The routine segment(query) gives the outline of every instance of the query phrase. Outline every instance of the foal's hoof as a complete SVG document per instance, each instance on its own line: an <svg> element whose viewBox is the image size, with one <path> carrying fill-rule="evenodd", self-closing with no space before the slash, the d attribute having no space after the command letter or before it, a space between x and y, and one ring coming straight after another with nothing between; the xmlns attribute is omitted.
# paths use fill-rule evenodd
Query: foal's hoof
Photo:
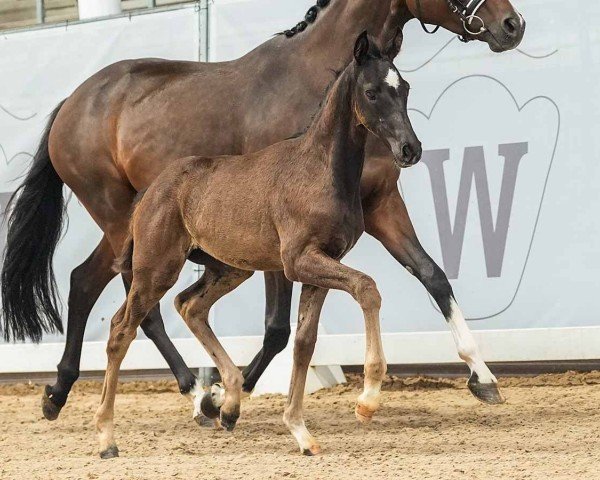
<svg viewBox="0 0 600 480"><path fill-rule="evenodd" d="M220 413L220 408L215 406L213 402L212 395L210 392L206 392L203 396L201 401L200 408L203 415L209 419L214 419L219 417Z"/></svg>
<svg viewBox="0 0 600 480"><path fill-rule="evenodd" d="M477 374L473 373L467 383L468 388L475 397L483 403L490 405L496 405L505 403L505 399L498 389L497 383L480 383Z"/></svg>
<svg viewBox="0 0 600 480"><path fill-rule="evenodd" d="M116 445L112 445L105 450L100 452L100 455L101 459L106 459L115 458L119 457L119 451L117 446Z"/></svg>
<svg viewBox="0 0 600 480"><path fill-rule="evenodd" d="M364 405L357 403L355 410L355 416L361 423L366 424L370 423L372 419L375 412L376 411L372 410Z"/></svg>
<svg viewBox="0 0 600 480"><path fill-rule="evenodd" d="M222 412L221 411L220 420L221 427L227 431L232 432L235 427L239 416L238 414L232 415L224 414L226 413Z"/></svg>
<svg viewBox="0 0 600 480"><path fill-rule="evenodd" d="M42 410L44 417L48 420L52 421L57 419L59 415L63 405L58 405L53 402L52 398L51 387L50 385L46 385L42 398Z"/></svg>
<svg viewBox="0 0 600 480"><path fill-rule="evenodd" d="M308 448L306 448L302 450L302 454L306 456L315 456L321 454L322 451L320 446L316 444Z"/></svg>

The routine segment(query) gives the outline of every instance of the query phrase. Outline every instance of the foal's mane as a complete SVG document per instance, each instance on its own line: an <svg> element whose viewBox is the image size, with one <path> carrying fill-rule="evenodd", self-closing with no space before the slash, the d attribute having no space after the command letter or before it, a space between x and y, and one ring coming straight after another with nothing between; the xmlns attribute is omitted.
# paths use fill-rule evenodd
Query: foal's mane
<svg viewBox="0 0 600 480"><path fill-rule="evenodd" d="M277 35L283 35L288 38L290 38L306 29L308 25L313 23L316 21L319 11L324 8L329 4L331 0L317 0L316 4L309 8L303 20L290 29L285 30L276 34Z"/></svg>

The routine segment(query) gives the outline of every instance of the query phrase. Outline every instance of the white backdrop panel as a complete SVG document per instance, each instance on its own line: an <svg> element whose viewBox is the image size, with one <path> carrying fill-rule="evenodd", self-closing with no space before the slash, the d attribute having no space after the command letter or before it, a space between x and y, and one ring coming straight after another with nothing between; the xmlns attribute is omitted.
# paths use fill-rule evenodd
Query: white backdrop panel
<svg viewBox="0 0 600 480"><path fill-rule="evenodd" d="M55 106L87 78L105 66L123 59L143 57L159 57L187 60L198 60L198 18L194 6L149 14L29 31L5 35L0 42L0 178L3 203L20 182L19 178L28 166L49 114ZM55 258L55 270L65 311L71 270L88 256L101 238L100 230L76 199L72 198L68 204L69 228L57 251ZM121 279L115 279L104 292L92 312L86 335L86 341L106 338L108 331L108 322L125 297ZM168 319L169 332L174 336L187 334L187 330L172 307L172 295L165 304L164 312ZM180 278L179 290L188 285L198 274L188 265ZM56 342L60 338L49 336L43 342ZM5 235L4 231L1 238L4 244Z"/></svg>
<svg viewBox="0 0 600 480"><path fill-rule="evenodd" d="M600 326L594 299L599 286L600 256L594 240L598 236L600 164L596 160L600 146L595 131L600 125L600 30L590 27L600 22L600 3L575 0L568 16L564 16L564 3L557 0L514 0L528 22L526 37L519 50L497 55L477 41L464 46L446 31L427 37L415 21L406 26L404 48L396 64L412 86L409 102L411 117L425 148L424 162L402 173L401 188L420 240L432 257L448 272L459 301L476 330ZM0 179L5 180L23 171L32 150L42 128L44 115L80 82L103 65L124 57L157 56L172 58L197 58L198 38L196 16L190 11L115 20L95 24L12 35L0 44L0 104L13 115L0 111L0 140L8 161ZM374 276L383 294L382 329L388 333L446 331L446 325L422 286L396 263L378 242L365 235L345 262ZM301 19L312 0L217 0L209 6L210 60L219 61L237 58ZM216 332L222 335L260 335L263 330L264 289L261 274L257 275L217 305L214 313ZM57 274L64 294L70 270L89 252L100 235L74 200L71 204L71 227L57 257ZM363 333L364 328L359 309L347 295L331 292L322 315L326 332L339 334ZM112 315L123 295L118 282L102 298L101 306L93 310L88 339L102 339L106 328L96 320ZM511 351L495 352L496 359L550 358L539 354L544 345L532 345L515 341L498 344ZM168 330L176 337L188 336L166 299ZM569 343L568 353L556 341L546 347L559 358L577 358L577 341ZM76 43L65 41L75 28L80 28ZM181 284L190 282L196 273L187 269ZM592 358L594 353L582 345L581 358ZM574 331L568 328L546 338L555 339ZM433 353L418 360L446 361ZM5 184L4 191L10 191L14 184Z"/></svg>
<svg viewBox="0 0 600 480"><path fill-rule="evenodd" d="M600 176L598 139L593 133L600 125L600 67L598 62L599 30L585 27L600 20L600 3L576 0L572 16L563 16L564 4L557 0L515 0L515 4L527 20L527 31L520 49L499 55L491 53L486 45L476 42L465 45L445 30L427 37L414 20L405 29L405 44L396 64L412 87L409 103L413 122L427 152L422 163L402 173L401 188L418 235L429 254L448 272L457 297L475 329L501 329L597 325L600 321L593 299L599 284L600 255L593 239L599 235L600 203L597 186ZM447 327L424 288L404 271L376 240L365 235L345 262L374 276L383 294L382 327L384 332L443 331ZM216 0L211 7L211 61L240 57L274 33L293 26L313 2ZM262 279L257 275L217 307L218 328L250 334L259 332L262 309ZM364 328L359 309L348 295L332 291L327 299L322 319L328 333L360 333ZM460 188L468 202L458 203ZM447 155L447 161L441 162L439 155Z"/></svg>

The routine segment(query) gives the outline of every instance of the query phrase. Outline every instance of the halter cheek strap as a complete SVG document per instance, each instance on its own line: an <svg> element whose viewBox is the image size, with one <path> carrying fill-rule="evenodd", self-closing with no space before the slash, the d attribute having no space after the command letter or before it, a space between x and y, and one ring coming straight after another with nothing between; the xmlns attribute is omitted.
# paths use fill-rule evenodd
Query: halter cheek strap
<svg viewBox="0 0 600 480"><path fill-rule="evenodd" d="M451 12L457 15L461 20L466 34L472 37L477 36L487 31L484 21L477 14L479 10L487 0L446 0ZM416 0L417 14L422 27L425 32L429 34L436 33L440 27L438 24L432 31L428 30L422 19L423 18L420 0ZM459 35L459 39L464 42L473 40L464 35Z"/></svg>
<svg viewBox="0 0 600 480"><path fill-rule="evenodd" d="M479 10L487 0L446 0L452 12L456 14L461 18L465 32L472 36L476 36L481 34L487 30L483 21L477 14Z"/></svg>

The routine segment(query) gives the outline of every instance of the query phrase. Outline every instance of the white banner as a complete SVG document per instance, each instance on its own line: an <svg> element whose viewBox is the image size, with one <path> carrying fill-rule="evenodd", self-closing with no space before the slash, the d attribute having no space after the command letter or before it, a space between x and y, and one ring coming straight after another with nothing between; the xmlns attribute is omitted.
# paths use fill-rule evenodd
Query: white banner
<svg viewBox="0 0 600 480"><path fill-rule="evenodd" d="M594 299L599 286L600 257L596 245L600 230L599 161L600 66L595 57L600 41L595 25L600 22L600 2L573 0L565 16L564 3L557 0L514 0L527 21L526 37L518 50L493 55L486 45L476 42L465 45L443 29L435 35L425 35L414 20L405 29L405 41L397 65L412 86L409 102L412 122L426 149L421 164L403 172L400 185L419 238L427 251L447 273L473 329L495 332L490 340L505 331L600 325ZM104 65L122 58L148 56L197 59L199 25L193 9L170 12L11 35L0 44L0 142L7 165L0 173L3 182L23 172L42 129L46 113L84 79ZM447 331L447 326L423 287L389 255L378 242L365 235L345 262L375 277L383 296L382 330L389 334ZM217 0L209 6L210 61L235 59L301 19L312 0ZM215 306L215 330L222 335L261 335L263 331L264 292L262 275L258 274ZM80 206L72 200L70 229L57 254L57 276L65 299L70 270L88 255L100 235ZM332 291L323 310L325 331L332 334L361 334L365 328L359 308L347 295ZM493 352L496 359L594 358L594 343L562 345L553 341L546 355L539 355L546 345L502 341L512 351ZM122 286L115 280L91 315L87 339L102 339L108 329L97 320L110 317L123 299ZM162 303L169 331L175 338L189 335L171 308L171 298ZM192 281L196 273L189 267L176 289ZM418 361L445 361L433 352ZM16 185L5 183L3 191L8 192ZM545 339L557 339L560 335L548 334ZM568 328L556 332L580 331Z"/></svg>
<svg viewBox="0 0 600 480"><path fill-rule="evenodd" d="M185 8L79 24L5 34L0 43L0 200L3 206L12 192L19 185L21 176L28 168L50 113L60 101L68 96L87 78L102 68L117 61L130 58L157 57L185 60L198 60L198 14L194 5ZM69 228L55 255L55 272L64 306L63 310L66 326L66 308L71 270L82 262L93 250L101 238L100 230L76 199L72 198L68 206ZM108 322L124 300L124 290L121 280L117 277L107 288L92 311L86 333L86 341L107 338ZM169 331L173 336L187 335L187 329L172 307L172 295L166 301L165 315L170 317ZM184 271L176 289L181 290L198 276L191 264ZM43 342L57 342L59 336L46 336ZM3 249L6 232L1 236Z"/></svg>
<svg viewBox="0 0 600 480"><path fill-rule="evenodd" d="M415 20L405 28L405 40L397 65L412 87L409 100L412 121L426 151L422 163L402 173L401 188L420 241L431 256L448 274L459 302L474 329L503 329L600 325L600 319L594 304L600 260L595 239L600 233L600 213L598 143L600 88L600 68L593 54L600 41L593 26L600 20L600 3L577 0L569 8L573 15L564 16L564 3L557 0L517 0L513 2L527 20L526 36L519 50L494 55L485 44L474 42L464 46L456 37L441 29L436 35L425 35ZM365 235L344 262L374 276L383 295L382 328L384 332L446 331L445 321L421 284L412 277L375 240ZM211 61L237 58L273 34L295 25L305 11L295 2L217 0L211 7ZM250 334L260 332L262 281L257 275L217 307L218 328ZM365 328L359 308L348 295L331 291L322 314L327 333L362 333ZM306 10L312 2L303 1Z"/></svg>

